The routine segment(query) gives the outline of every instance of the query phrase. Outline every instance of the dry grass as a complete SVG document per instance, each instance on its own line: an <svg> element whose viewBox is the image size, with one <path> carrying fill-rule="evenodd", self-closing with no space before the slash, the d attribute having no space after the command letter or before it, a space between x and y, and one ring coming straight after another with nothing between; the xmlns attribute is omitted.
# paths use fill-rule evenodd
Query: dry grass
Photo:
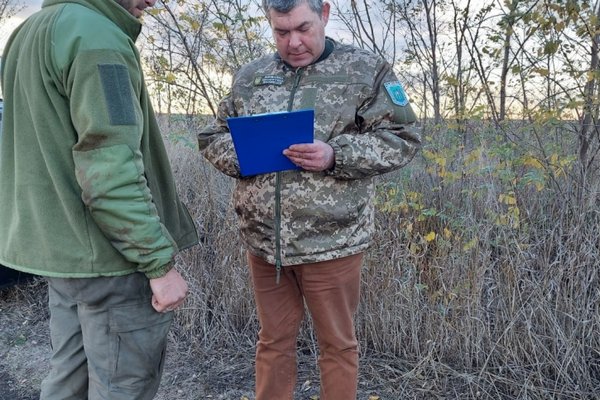
<svg viewBox="0 0 600 400"><path fill-rule="evenodd" d="M420 154L408 168L381 178L377 198L376 235L363 269L362 299L356 324L362 352L359 386L360 400L376 395L385 400L410 399L600 399L600 219L597 185L583 184L568 176L550 176L541 188L526 183L532 172L514 160L520 156L505 149L492 139L461 148L454 143L428 143L424 149L438 154L450 150L445 172L457 172L451 177L441 174L437 159ZM218 173L198 155L193 138L197 127L192 120L165 125L169 152L182 197L193 215L202 238L201 244L180 254L178 264L190 283L191 293L184 309L178 312L172 336L171 358L167 367L159 399L252 399L252 361L258 325L244 255L238 236L237 221L230 202L233 181ZM0 309L13 310L14 304L31 303L20 316L8 318L26 322L0 328L3 340L13 347L23 334L45 344L38 331L27 327L46 318L38 300L28 300L16 288L8 298L0 298ZM306 399L318 393L317 350L309 321L305 321L299 340L299 385L296 398ZM472 136L485 136L484 126ZM17 351L12 350L3 357L16 357ZM29 372L26 365L19 376L26 377Z"/></svg>
<svg viewBox="0 0 600 400"><path fill-rule="evenodd" d="M431 162L420 155L407 169L381 178L382 195L378 197L377 234L364 266L361 308L356 322L363 355L362 377L376 368L378 377L384 377L399 398L588 399L600 397L600 283L598 273L600 221L596 198L588 194L586 203L576 202L571 178L555 179L540 190L505 179L494 169L507 168L502 157L485 148L479 156L477 169L451 181L431 172ZM235 216L229 203L232 181L216 172L199 157L194 147L176 145L170 149L180 188L203 234L202 245L181 256L181 263L192 283L192 295L184 312L180 313L178 333L199 348L253 348L257 325L243 252L238 239ZM512 191L520 211L518 224L499 223L499 215L506 214L507 205L498 201L500 195ZM298 343L313 357L316 351L310 328L304 327ZM452 161L454 170L466 169L465 150ZM407 206L409 193L420 193L419 206ZM438 232L435 240L427 241L424 236L431 231ZM194 132L194 125L188 125L181 131ZM174 137L185 135L170 127Z"/></svg>

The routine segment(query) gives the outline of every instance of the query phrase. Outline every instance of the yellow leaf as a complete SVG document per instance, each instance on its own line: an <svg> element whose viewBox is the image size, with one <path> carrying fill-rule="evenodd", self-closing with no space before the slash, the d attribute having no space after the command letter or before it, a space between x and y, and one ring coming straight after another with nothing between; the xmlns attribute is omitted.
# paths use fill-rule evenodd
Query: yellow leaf
<svg viewBox="0 0 600 400"><path fill-rule="evenodd" d="M375 395L371 395L373 396L369 396L368 400L380 400L380 397Z"/></svg>
<svg viewBox="0 0 600 400"><path fill-rule="evenodd" d="M446 239L449 239L452 235L452 233L450 229L446 228L444 228L443 234Z"/></svg>
<svg viewBox="0 0 600 400"><path fill-rule="evenodd" d="M433 231L432 231L425 236L425 240L428 242L434 241L436 237L436 233Z"/></svg>
<svg viewBox="0 0 600 400"><path fill-rule="evenodd" d="M418 254L420 251L421 250L419 246L415 243L410 242L412 243L409 244L409 251L413 254Z"/></svg>
<svg viewBox="0 0 600 400"><path fill-rule="evenodd" d="M543 190L544 188L544 184L540 182L535 182L535 185L536 189L538 192Z"/></svg>
<svg viewBox="0 0 600 400"><path fill-rule="evenodd" d="M467 251L473 248L477 244L478 240L477 236L463 246L463 251Z"/></svg>
<svg viewBox="0 0 600 400"><path fill-rule="evenodd" d="M421 154L426 158L426 159L431 160L435 159L436 156L435 153L430 150L424 149Z"/></svg>
<svg viewBox="0 0 600 400"><path fill-rule="evenodd" d="M507 215L500 215L496 218L495 222L497 225L504 226L508 225L508 219Z"/></svg>
<svg viewBox="0 0 600 400"><path fill-rule="evenodd" d="M481 149L479 148L480 149L476 149L469 154L466 158L465 160L465 164L468 165L473 163L478 160L481 156Z"/></svg>
<svg viewBox="0 0 600 400"><path fill-rule="evenodd" d="M174 74L173 73L169 73L165 78L165 81L170 84L172 84L176 82L176 78Z"/></svg>
<svg viewBox="0 0 600 400"><path fill-rule="evenodd" d="M534 168L542 170L544 169L544 167L540 161L536 158L532 156L529 155L524 158L523 163L524 165L533 167Z"/></svg>
<svg viewBox="0 0 600 400"><path fill-rule="evenodd" d="M500 194L499 197L499 202L508 205L515 205L516 203L516 197L515 197L511 194Z"/></svg>

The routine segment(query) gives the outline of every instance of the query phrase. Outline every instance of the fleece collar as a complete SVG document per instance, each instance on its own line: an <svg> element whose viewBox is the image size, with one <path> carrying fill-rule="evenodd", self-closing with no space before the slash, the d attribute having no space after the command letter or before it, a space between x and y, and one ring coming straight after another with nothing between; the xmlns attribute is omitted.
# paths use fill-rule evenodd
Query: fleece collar
<svg viewBox="0 0 600 400"><path fill-rule="evenodd" d="M103 15L117 24L134 42L140 34L142 26L141 22L121 6L113 0L44 0L42 4L42 8L61 4L78 4L91 9Z"/></svg>

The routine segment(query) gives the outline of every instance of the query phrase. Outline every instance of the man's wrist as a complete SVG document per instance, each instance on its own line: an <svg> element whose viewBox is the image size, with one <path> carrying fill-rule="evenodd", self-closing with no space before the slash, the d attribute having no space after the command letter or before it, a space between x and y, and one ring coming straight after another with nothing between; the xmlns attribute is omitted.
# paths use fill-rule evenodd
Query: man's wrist
<svg viewBox="0 0 600 400"><path fill-rule="evenodd" d="M175 262L171 261L151 271L146 272L145 274L148 279L153 279L160 278L166 275L174 266L174 263Z"/></svg>

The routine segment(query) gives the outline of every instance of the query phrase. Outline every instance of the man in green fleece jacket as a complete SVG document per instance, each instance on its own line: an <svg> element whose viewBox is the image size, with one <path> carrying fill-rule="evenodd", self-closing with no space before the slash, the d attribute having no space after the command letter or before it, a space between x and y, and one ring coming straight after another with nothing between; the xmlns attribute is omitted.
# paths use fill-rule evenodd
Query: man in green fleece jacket
<svg viewBox="0 0 600 400"><path fill-rule="evenodd" d="M13 269L47 277L49 290L50 328L53 353L50 372L42 384L41 399L152 399L156 393L161 376L167 336L174 309L184 302L188 285L172 265L176 252L198 243L192 219L178 197L165 150L144 82L139 54L134 44L141 29L140 17L145 8L153 6L156 0L45 0L40 11L28 18L11 36L3 53L2 84L5 99L3 128L0 138L0 263Z"/></svg>

